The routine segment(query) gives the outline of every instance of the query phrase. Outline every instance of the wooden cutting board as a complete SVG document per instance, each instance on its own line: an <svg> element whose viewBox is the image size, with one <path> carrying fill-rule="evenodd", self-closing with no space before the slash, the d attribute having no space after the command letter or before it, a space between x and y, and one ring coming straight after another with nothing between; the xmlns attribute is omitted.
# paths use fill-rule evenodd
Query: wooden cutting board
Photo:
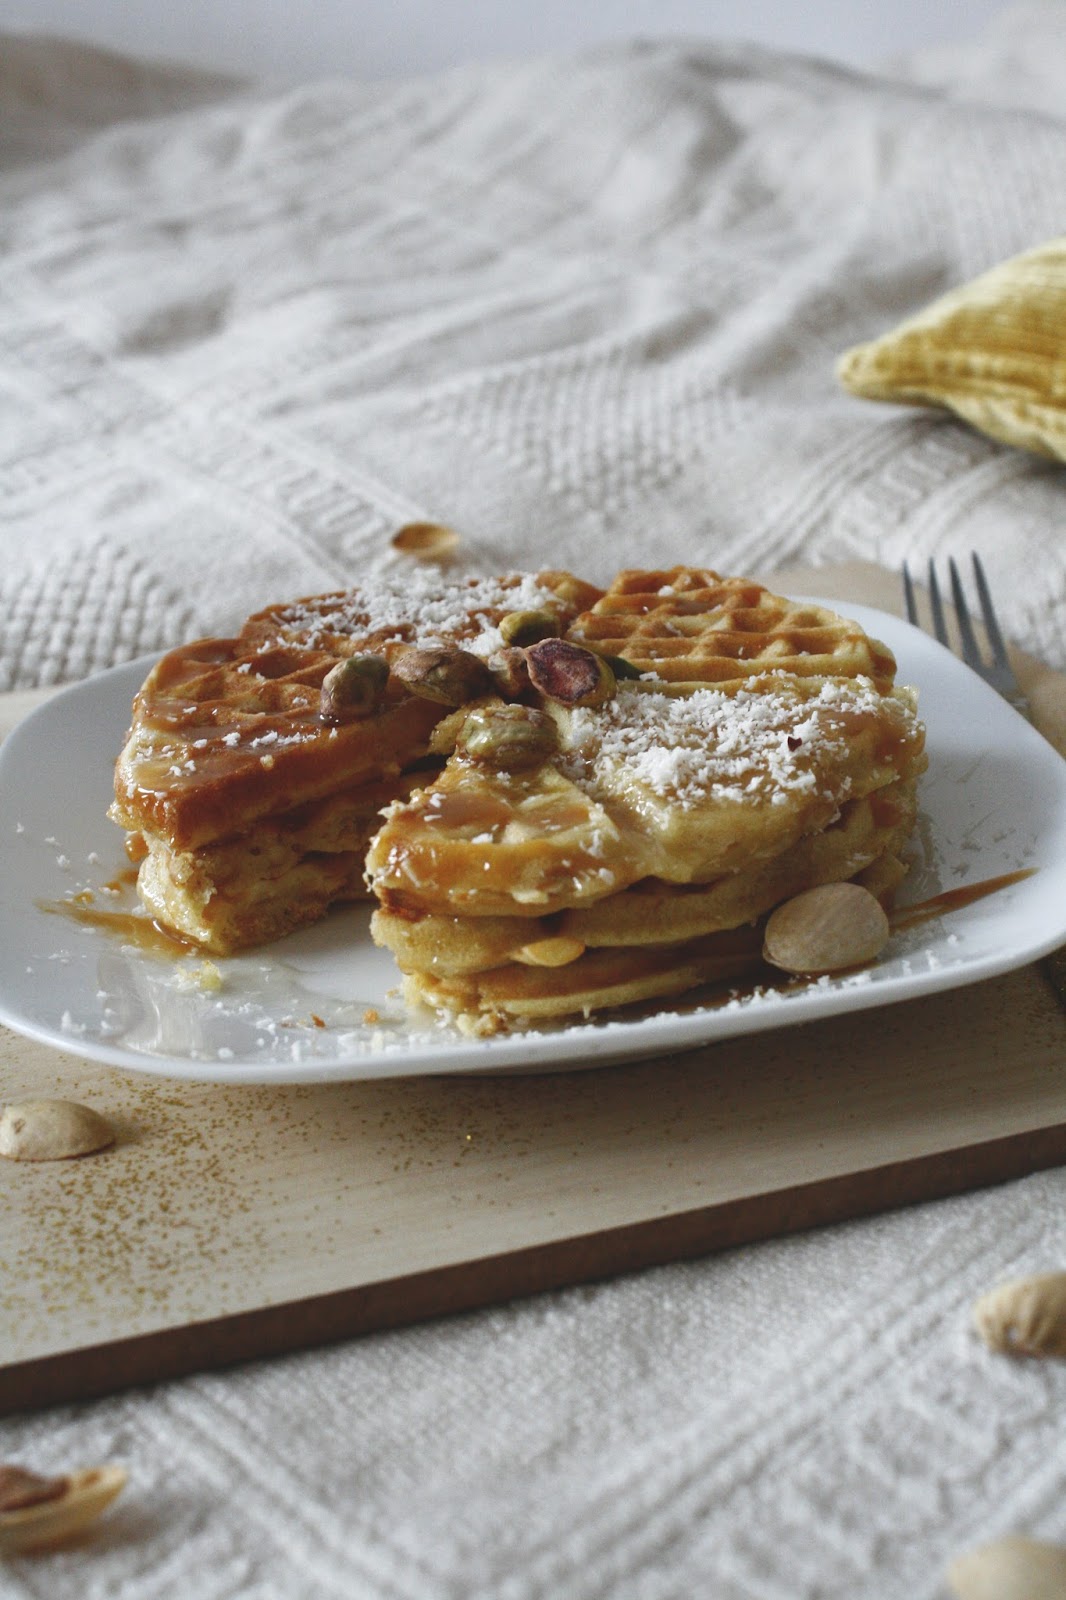
<svg viewBox="0 0 1066 1600"><path fill-rule="evenodd" d="M1066 1160L1066 1019L1043 968L1032 967L965 990L708 1047L680 1056L558 1076L398 1080L362 1084L235 1088L132 1075L79 1060L0 1030L0 1101L61 1095L93 1105L119 1129L115 1147L84 1160L36 1165L0 1161L0 1414L316 1344L989 1184ZM874 568L777 575L779 586L896 608L895 581ZM1023 658L1020 663L1051 736L1063 738L1066 682ZM9 727L32 697L9 697L0 714Z"/></svg>

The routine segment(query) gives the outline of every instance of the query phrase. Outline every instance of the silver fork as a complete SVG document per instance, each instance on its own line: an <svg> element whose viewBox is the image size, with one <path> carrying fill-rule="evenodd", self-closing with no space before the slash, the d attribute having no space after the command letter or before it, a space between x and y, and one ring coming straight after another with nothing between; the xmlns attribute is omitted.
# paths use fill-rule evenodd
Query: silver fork
<svg viewBox="0 0 1066 1600"><path fill-rule="evenodd" d="M951 557L948 562L953 604L957 618L963 660L1026 718L1032 719L1029 703L1010 664L1006 647L996 615L984 569L977 553L971 551L971 561L980 602L983 622L991 652L991 660L986 659L975 633L969 607L955 560ZM941 644L951 648L941 593L934 562L930 559L927 580L934 634ZM906 561L902 569L905 604L908 621L921 627L913 582Z"/></svg>
<svg viewBox="0 0 1066 1600"><path fill-rule="evenodd" d="M949 558L949 573L964 661L1025 717L1031 721L1031 707L1010 665L985 574L978 555L971 551L971 559L982 612L982 619L991 650L992 661L986 661L975 634L967 601L955 561ZM930 560L927 579L934 634L940 643L951 648L940 590L934 563ZM1066 1010L1066 949L1065 945L1044 959L1043 968L1062 1007ZM913 583L905 561L902 574L907 620L916 626L921 626Z"/></svg>

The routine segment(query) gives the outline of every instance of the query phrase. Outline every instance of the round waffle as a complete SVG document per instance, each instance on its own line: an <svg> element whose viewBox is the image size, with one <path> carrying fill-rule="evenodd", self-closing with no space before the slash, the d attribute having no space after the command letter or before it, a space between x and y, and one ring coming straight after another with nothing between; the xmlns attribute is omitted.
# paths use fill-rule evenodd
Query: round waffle
<svg viewBox="0 0 1066 1600"><path fill-rule="evenodd" d="M325 725L320 714L322 680L339 659L359 652L394 654L411 643L455 643L487 658L502 645L498 622L513 609L550 609L562 627L603 592L565 572L447 580L415 566L355 589L269 608L250 618L236 639L205 640L174 649L155 666L134 702L131 731L117 764L113 817L126 829L161 835L173 849L187 849L244 831L251 822L333 792L405 770L426 755L430 731L445 713L443 707L410 694L394 676L375 715L337 725Z"/></svg>
<svg viewBox="0 0 1066 1600"><path fill-rule="evenodd" d="M379 899L373 935L394 951L413 997L463 1017L553 1017L656 998L746 970L757 956L751 924L775 903L815 883L859 876L885 894L903 873L898 850L914 821L914 781L925 759L911 692L892 688L894 658L858 626L812 603L786 601L754 583L691 567L621 573L607 592L564 572L456 578L416 566L391 571L355 589L265 608L234 639L201 641L172 651L153 669L134 703L132 726L117 764L113 817L129 830L144 902L159 919L219 953L275 938L367 888ZM574 644L629 662L641 676L609 671ZM571 677L581 663L595 667L595 700ZM442 686L427 676L434 650L450 704L427 698ZM382 662L333 672L348 657L371 654ZM345 673L373 686L358 705ZM524 656L520 643L544 646L552 633L565 642ZM491 676L511 707L485 695Z"/></svg>
<svg viewBox="0 0 1066 1600"><path fill-rule="evenodd" d="M246 831L255 820L330 794L342 784L352 787L395 773L423 755L442 708L410 696L392 682L377 716L339 726L325 726L320 715L320 683L337 659L328 652L277 645L258 650L238 640L208 640L170 651L152 670L134 702L132 728L116 765L114 818L128 829L163 837L172 849L185 850Z"/></svg>
<svg viewBox="0 0 1066 1600"><path fill-rule="evenodd" d="M333 903L367 897L363 867L368 842L379 824L381 807L412 790L418 775L410 772L321 799L251 825L245 833L190 850L175 850L157 835L142 836L146 853L139 867L137 883L141 900L154 919L212 953L223 955L278 939L321 918Z"/></svg>
<svg viewBox="0 0 1066 1600"><path fill-rule="evenodd" d="M587 906L544 918L512 916L410 916L379 907L370 925L375 942L391 950L402 970L445 978L482 972L509 962L555 968L580 958L587 948L660 947L674 945L753 922L784 900L818 884L851 879L882 859L893 859L912 830L916 808L914 780L897 783L846 805L834 826L804 838L769 861L704 885L680 886L649 878Z"/></svg>
<svg viewBox="0 0 1066 1600"><path fill-rule="evenodd" d="M431 568L406 568L376 577L358 587L271 606L249 617L240 634L245 643L261 645L282 644L300 649L323 650L338 658L363 650L389 653L406 644L456 643L484 655L502 645L497 626L508 612L545 610L553 614L565 630L582 610L593 605L604 591L565 571L445 578Z"/></svg>
<svg viewBox="0 0 1066 1600"><path fill-rule="evenodd" d="M761 931L750 927L721 933L663 949L594 950L558 970L511 963L480 974L444 978L422 973L405 974L403 989L407 1000L449 1013L467 1032L497 1032L512 1020L541 1021L605 1010L679 994L707 984L732 980L761 970Z"/></svg>
<svg viewBox="0 0 1066 1600"><path fill-rule="evenodd" d="M777 670L800 676L868 677L883 688L893 681L896 661L886 646L868 637L859 625L809 601L792 601L776 595L749 579L723 578L709 569L680 566L656 571L630 570L621 571L604 594L574 622L570 637L673 683L729 683Z"/></svg>
<svg viewBox="0 0 1066 1600"><path fill-rule="evenodd" d="M390 909L448 916L547 915L598 902L647 877L686 885L749 869L832 825L843 804L920 771L924 739L905 691L880 694L868 680L824 680L773 675L727 693L711 686L669 697L645 685L621 685L616 699L597 709L552 708L562 746L554 759L531 771L508 775L454 755L437 781L388 812L367 856L368 880L379 901Z"/></svg>

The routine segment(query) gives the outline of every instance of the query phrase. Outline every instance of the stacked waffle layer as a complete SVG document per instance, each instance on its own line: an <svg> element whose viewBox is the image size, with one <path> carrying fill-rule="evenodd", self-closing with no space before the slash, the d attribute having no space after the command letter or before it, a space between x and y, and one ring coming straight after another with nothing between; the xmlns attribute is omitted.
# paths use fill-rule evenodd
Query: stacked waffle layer
<svg viewBox="0 0 1066 1600"><path fill-rule="evenodd" d="M144 902L162 922L221 953L279 936L367 887L376 902L371 934L396 957L410 1001L442 1011L473 1033L656 1000L754 970L761 950L761 919L780 902L817 884L853 878L886 898L900 880L925 747L912 692L895 686L892 653L833 612L701 569L623 572L605 593L560 572L447 584L435 576L273 608L249 620L238 640L202 643L163 659L140 694L118 773L114 814L131 832ZM348 719L324 720L336 664L371 658L383 674L373 702ZM421 665L437 650L476 666L465 687L437 699Z"/></svg>
<svg viewBox="0 0 1066 1600"><path fill-rule="evenodd" d="M731 686L668 695L642 682L622 685L609 707L595 712L552 710L558 745L554 758L531 770L494 771L456 751L437 780L391 808L367 855L370 880L379 905L372 919L373 936L396 955L411 999L445 1010L479 1033L516 1018L545 1019L656 999L757 969L762 941L759 919L784 900L817 884L855 878L883 897L903 876L900 853L913 827L922 742L912 699L904 690L879 690L867 679L800 678L775 673Z"/></svg>
<svg viewBox="0 0 1066 1600"><path fill-rule="evenodd" d="M411 691L387 666L414 647L457 650L481 687L493 684L485 664L500 647L499 622L517 609L544 609L564 627L601 592L563 573L445 581L436 573L417 568L360 588L273 607L250 618L236 638L198 641L171 651L154 667L134 702L131 727L116 766L113 818L128 831L127 851L139 865L138 890L146 909L168 929L218 955L263 944L319 919L335 902L365 897L364 856L386 802L408 793L441 765L429 756L430 735L450 705ZM381 674L364 704L329 705L323 686L338 666L378 662Z"/></svg>

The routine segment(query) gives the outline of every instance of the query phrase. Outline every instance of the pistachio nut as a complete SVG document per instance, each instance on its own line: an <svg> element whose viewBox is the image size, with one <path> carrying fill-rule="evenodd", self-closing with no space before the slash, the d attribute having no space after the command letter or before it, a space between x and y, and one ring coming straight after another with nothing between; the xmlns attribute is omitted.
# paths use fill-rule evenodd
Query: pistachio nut
<svg viewBox="0 0 1066 1600"><path fill-rule="evenodd" d="M453 708L492 692L494 685L487 666L477 657L455 646L442 646L429 649L411 647L399 653L393 663L393 672L410 692L420 697Z"/></svg>
<svg viewBox="0 0 1066 1600"><path fill-rule="evenodd" d="M981 1297L973 1307L973 1318L976 1329L991 1350L1017 1356L1043 1356L1066 1357L1066 1273L1058 1271L1006 1281Z"/></svg>
<svg viewBox="0 0 1066 1600"><path fill-rule="evenodd" d="M550 759L558 747L557 733L551 718L536 708L510 704L495 704L472 709L457 733L456 750L468 759L504 772L511 772L536 767Z"/></svg>
<svg viewBox="0 0 1066 1600"><path fill-rule="evenodd" d="M532 684L541 693L568 706L595 707L604 703L616 694L615 675L607 662L593 651L562 639L545 639L529 647L525 653Z"/></svg>
<svg viewBox="0 0 1066 1600"><path fill-rule="evenodd" d="M321 685L320 715L323 721L333 724L364 719L372 715L378 709L384 696L389 674L388 662L382 657L372 654L360 654L345 658L328 671Z"/></svg>
<svg viewBox="0 0 1066 1600"><path fill-rule="evenodd" d="M511 612L504 616L499 625L499 631L505 645L517 647L526 647L546 638L559 637L561 630L559 619L552 611L543 609Z"/></svg>
<svg viewBox="0 0 1066 1600"><path fill-rule="evenodd" d="M446 560L454 551L460 542L459 534L448 526L430 522L413 522L400 527L391 538L392 547L400 552L423 560L436 561Z"/></svg>
<svg viewBox="0 0 1066 1600"><path fill-rule="evenodd" d="M596 651L600 658L608 664L617 680L638 680L644 675L644 669L623 657L602 652Z"/></svg>
<svg viewBox="0 0 1066 1600"><path fill-rule="evenodd" d="M7 1104L0 1113L0 1156L23 1161L46 1161L72 1158L91 1154L114 1144L115 1134L109 1123L91 1107L58 1098Z"/></svg>
<svg viewBox="0 0 1066 1600"><path fill-rule="evenodd" d="M878 900L864 887L851 882L835 882L809 889L775 908L765 927L763 957L771 964L796 975L816 975L858 967L874 959L889 941L890 929L887 917Z"/></svg>
<svg viewBox="0 0 1066 1600"><path fill-rule="evenodd" d="M121 1491L127 1478L126 1470L117 1464L76 1470L60 1478L45 1479L18 1467L0 1467L0 1477L9 1473L7 1494L0 1497L0 1557L55 1547L81 1533Z"/></svg>

